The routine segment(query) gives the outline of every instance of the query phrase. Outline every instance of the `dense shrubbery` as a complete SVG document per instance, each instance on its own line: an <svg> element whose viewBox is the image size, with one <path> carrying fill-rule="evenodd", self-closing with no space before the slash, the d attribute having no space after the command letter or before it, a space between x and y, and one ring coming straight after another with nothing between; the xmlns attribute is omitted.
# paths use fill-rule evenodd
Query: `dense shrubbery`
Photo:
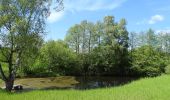
<svg viewBox="0 0 170 100"><path fill-rule="evenodd" d="M164 53L158 51L152 47L150 46L144 46L134 49L131 51L129 51L129 64L131 61L131 65L125 66L122 68L116 65L117 63L113 56L114 56L114 51L108 47L99 47L94 49L91 53L87 54L81 54L77 55L71 50L68 47L64 42L60 41L50 41L46 43L45 43L41 49L40 54L36 60L32 67L26 68L28 69L23 72L29 76L44 77L50 76L65 75L119 75L140 76L149 76L154 77L152 76L157 76L164 72L168 74L170 73L170 69L168 65L169 63L168 55Z"/></svg>
<svg viewBox="0 0 170 100"><path fill-rule="evenodd" d="M133 72L133 74L136 74L142 76L140 75L145 76L155 76L160 75L160 74L165 72L165 68L168 63L168 59L167 59L165 54L160 52L159 52L152 47L150 46L143 46L141 47L136 49L132 51L132 65L131 69Z"/></svg>
<svg viewBox="0 0 170 100"><path fill-rule="evenodd" d="M73 51L69 49L67 45L62 41L49 41L43 45L40 51L40 53L35 62L33 66L26 70L26 74L28 75L39 76L47 76L64 75L69 75L76 74L78 70L79 73L79 65L78 67L79 62L77 57L78 57Z"/></svg>
<svg viewBox="0 0 170 100"><path fill-rule="evenodd" d="M161 74L165 72L169 69L164 67L168 66L170 63L170 50L168 45L170 42L170 34L166 33L155 33L153 30L149 29L148 31L144 33L145 32L139 33L132 33L130 36L130 45L131 51L129 52L131 56L132 62L131 60L132 64L131 70L133 74L141 76L156 76Z"/></svg>

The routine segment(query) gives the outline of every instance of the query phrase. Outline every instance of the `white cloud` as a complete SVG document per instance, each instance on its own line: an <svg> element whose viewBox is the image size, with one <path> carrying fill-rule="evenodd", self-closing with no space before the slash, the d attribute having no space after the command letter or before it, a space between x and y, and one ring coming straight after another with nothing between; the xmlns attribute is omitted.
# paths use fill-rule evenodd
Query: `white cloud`
<svg viewBox="0 0 170 100"><path fill-rule="evenodd" d="M60 12L58 12L52 11L50 15L47 19L47 20L49 23L53 23L58 21L67 13L73 12L72 13L83 11L91 11L106 10L113 10L118 7L119 7L126 1L128 0L64 0L64 11Z"/></svg>
<svg viewBox="0 0 170 100"><path fill-rule="evenodd" d="M120 6L126 1L128 0L65 0L64 5L65 5L65 9L71 11L89 11L104 10L112 10Z"/></svg>
<svg viewBox="0 0 170 100"><path fill-rule="evenodd" d="M53 23L60 20L64 15L64 12L62 11L58 12L54 11L51 11L51 13L49 17L48 16L47 20L49 23Z"/></svg>
<svg viewBox="0 0 170 100"><path fill-rule="evenodd" d="M154 24L158 22L160 22L164 20L164 16L160 15L155 15L151 17L148 23L150 24Z"/></svg>

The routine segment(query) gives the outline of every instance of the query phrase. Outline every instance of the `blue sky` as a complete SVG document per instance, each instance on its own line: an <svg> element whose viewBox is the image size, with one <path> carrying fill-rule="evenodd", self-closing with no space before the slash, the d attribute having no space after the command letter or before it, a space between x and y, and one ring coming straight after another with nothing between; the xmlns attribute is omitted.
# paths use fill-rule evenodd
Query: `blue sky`
<svg viewBox="0 0 170 100"><path fill-rule="evenodd" d="M45 37L46 40L52 39L55 40L60 39L64 39L68 29L75 24L79 23L83 20L87 20L90 21L95 22L98 20L103 20L104 15L105 16L110 15L114 16L116 21L118 21L122 18L125 18L127 21L127 28L129 32L134 31L138 32L140 31L144 31L150 28L154 29L156 31L166 31L170 32L170 8L169 3L170 5L170 0L64 0L64 5L65 9L64 10L59 12L51 11L51 15L47 18L47 30L48 34Z"/></svg>

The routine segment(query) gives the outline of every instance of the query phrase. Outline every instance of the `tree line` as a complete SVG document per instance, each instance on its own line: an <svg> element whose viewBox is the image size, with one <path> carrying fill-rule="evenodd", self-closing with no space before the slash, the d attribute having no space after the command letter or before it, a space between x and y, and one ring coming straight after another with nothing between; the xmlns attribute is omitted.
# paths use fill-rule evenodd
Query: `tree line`
<svg viewBox="0 0 170 100"><path fill-rule="evenodd" d="M37 59L35 64L29 69L24 71L29 75L38 76L69 75L84 75L86 76L91 75L128 76L155 76L160 75L163 73L168 72L169 58L170 49L169 45L170 41L170 36L168 32L155 32L151 28L146 31L142 32L128 32L126 28L126 20L122 18L119 22L115 22L115 18L112 16L106 16L102 21L98 21L95 23L85 20L71 27L68 30L64 40L60 40L56 41L52 40L45 42L40 50L39 55Z"/></svg>

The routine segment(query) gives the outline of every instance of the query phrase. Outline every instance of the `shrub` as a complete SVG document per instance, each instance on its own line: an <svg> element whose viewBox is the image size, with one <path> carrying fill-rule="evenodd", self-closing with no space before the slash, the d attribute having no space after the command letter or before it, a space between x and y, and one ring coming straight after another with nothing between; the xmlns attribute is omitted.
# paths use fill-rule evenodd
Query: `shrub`
<svg viewBox="0 0 170 100"><path fill-rule="evenodd" d="M145 76L152 77L158 76L161 75L161 72L159 68L149 67L148 67L144 69L144 72Z"/></svg>
<svg viewBox="0 0 170 100"><path fill-rule="evenodd" d="M165 67L165 72L166 74L170 74L170 65L169 65Z"/></svg>

